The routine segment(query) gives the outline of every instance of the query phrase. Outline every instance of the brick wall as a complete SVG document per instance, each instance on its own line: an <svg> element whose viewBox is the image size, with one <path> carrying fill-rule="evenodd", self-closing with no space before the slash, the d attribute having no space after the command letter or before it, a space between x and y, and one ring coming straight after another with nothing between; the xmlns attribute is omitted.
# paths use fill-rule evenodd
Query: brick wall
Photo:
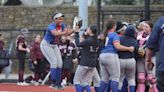
<svg viewBox="0 0 164 92"><path fill-rule="evenodd" d="M65 20L68 24L72 25L73 16L78 15L78 7L64 7L60 6L56 7L35 7L17 6L1 6L0 9L0 29L18 29L24 27L26 27L30 29L42 29L46 28L47 24L49 24L51 21L51 15L55 12L61 12L65 14ZM112 15L115 20L128 21L136 21L139 19L139 15ZM144 7L142 6L113 6L115 5L108 7L103 7L103 8L111 10L117 10L119 9L124 10L128 9L133 10L137 10L144 9ZM96 7L89 7L89 17L88 22L89 24L96 23ZM164 12L153 12L151 16L152 20L153 21L154 21L160 16L164 15ZM160 5L162 6L157 5L159 6L151 6L151 9L164 10L164 6ZM105 19L109 17L108 14L106 17L105 15ZM123 14L123 12L121 13Z"/></svg>

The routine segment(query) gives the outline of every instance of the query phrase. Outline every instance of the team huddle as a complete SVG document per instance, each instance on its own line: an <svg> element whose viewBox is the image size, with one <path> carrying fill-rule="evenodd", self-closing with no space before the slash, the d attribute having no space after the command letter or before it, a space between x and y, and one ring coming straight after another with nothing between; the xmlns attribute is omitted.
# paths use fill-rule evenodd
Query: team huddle
<svg viewBox="0 0 164 92"><path fill-rule="evenodd" d="M64 15L61 13L57 13L52 16L52 19L55 21L49 25L45 34L44 38L41 43L41 50L43 54L50 64L50 68L52 84L51 87L57 89L63 89L61 84L62 68L63 65L62 60L62 56L58 46L57 39L63 36L68 36L74 34L75 43L78 48L79 53L78 54L79 63L76 70L73 80L75 86L76 92L91 92L90 86L92 82L96 92L128 92L128 90L131 92L136 92L136 90L139 92L144 92L151 87L153 92L158 92L156 84L156 71L155 69L156 65L155 60L156 62L156 56L154 52L151 61L153 62L145 62L146 48L146 44L148 40L152 30L152 24L148 21L141 21L137 27L131 24L125 23L117 23L111 19L106 22L105 29L102 33L98 34L98 30L96 25L91 25L84 31L82 35L79 35L80 31L80 27L82 26L82 20L80 19L76 22L76 26L72 29L64 24L63 19ZM98 67L96 66L100 66L100 70Z"/></svg>
<svg viewBox="0 0 164 92"><path fill-rule="evenodd" d="M82 92L86 89L86 92L91 92L90 86L92 81L96 92L110 92L110 90L113 92L126 92L129 88L130 92L134 92L138 89L138 92L145 92L145 88L152 87L153 92L158 92L156 85L155 63L156 59L155 54L152 58L152 64L151 62L152 68L151 66L147 67L147 63L145 61L145 55L146 43L151 33L152 28L152 24L147 21L143 21L139 23L138 30L133 24L122 23L120 24L121 28L117 28L116 23L112 20L108 20L106 23L106 28L104 32L97 34L98 30L96 25L92 25L87 28L83 34L84 35L79 35L81 25L77 23L76 27L72 30L64 25L63 20L64 15L60 13L56 13L53 17L54 22L49 25L44 38L41 43L41 49L43 54L49 62L50 66L51 76L53 83L52 88L61 88L62 90L61 82L62 62L62 58L58 46L54 41L57 37L62 36L67 36L73 33L75 34L75 42L77 47L79 47L79 56L78 54L79 63L74 76L73 82L75 86L77 92ZM100 65L100 75L97 69L96 65Z"/></svg>

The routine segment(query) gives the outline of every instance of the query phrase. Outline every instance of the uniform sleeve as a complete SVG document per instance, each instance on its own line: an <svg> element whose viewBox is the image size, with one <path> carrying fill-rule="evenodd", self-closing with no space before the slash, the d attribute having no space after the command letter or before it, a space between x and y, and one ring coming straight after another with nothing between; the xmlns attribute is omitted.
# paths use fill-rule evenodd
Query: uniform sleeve
<svg viewBox="0 0 164 92"><path fill-rule="evenodd" d="M116 33L111 34L113 35L113 42L118 41L120 41L120 38L118 34Z"/></svg>
<svg viewBox="0 0 164 92"><path fill-rule="evenodd" d="M56 26L55 26L51 24L48 26L48 29L51 31L56 30Z"/></svg>
<svg viewBox="0 0 164 92"><path fill-rule="evenodd" d="M154 26L153 29L153 30L146 44L147 48L154 50L154 49L158 48L158 44L160 37L161 32L162 32L161 27L160 23L161 25L161 20L160 19L158 20L157 21Z"/></svg>

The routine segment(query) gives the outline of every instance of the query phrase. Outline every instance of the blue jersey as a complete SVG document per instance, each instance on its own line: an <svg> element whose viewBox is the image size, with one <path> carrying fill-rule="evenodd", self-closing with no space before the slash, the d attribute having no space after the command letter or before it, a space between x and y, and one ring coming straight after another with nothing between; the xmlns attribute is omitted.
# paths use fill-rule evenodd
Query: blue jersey
<svg viewBox="0 0 164 92"><path fill-rule="evenodd" d="M46 31L44 38L47 42L52 43L56 43L54 42L56 37L51 33L53 30L60 31L64 31L65 27L66 27L64 23L62 23L61 27L57 27L56 23L52 22L54 23L49 24Z"/></svg>
<svg viewBox="0 0 164 92"><path fill-rule="evenodd" d="M102 48L101 53L117 53L118 52L116 48L115 48L113 43L117 41L120 41L120 39L117 33L115 32L109 32L106 38L105 46Z"/></svg>
<svg viewBox="0 0 164 92"><path fill-rule="evenodd" d="M153 28L153 30L147 42L147 46L146 44L147 48L148 48L154 51L157 49L158 49L160 54L159 58L157 62L157 71L164 71L164 16L162 17L160 17L155 24Z"/></svg>

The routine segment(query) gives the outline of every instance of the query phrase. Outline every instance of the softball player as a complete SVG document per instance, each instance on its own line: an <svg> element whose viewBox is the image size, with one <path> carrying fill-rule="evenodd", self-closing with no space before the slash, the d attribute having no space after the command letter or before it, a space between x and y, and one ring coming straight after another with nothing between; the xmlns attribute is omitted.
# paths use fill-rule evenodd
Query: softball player
<svg viewBox="0 0 164 92"><path fill-rule="evenodd" d="M164 92L164 66L163 68L164 64L164 40L163 38L164 34L164 16L161 16L156 22L153 28L153 30L148 41L147 42L146 57L146 62L148 63L147 67L148 67L150 62L150 66L152 61L151 60L152 55L154 52L155 51L159 51L159 57L157 61L157 77L158 91L160 92Z"/></svg>
<svg viewBox="0 0 164 92"><path fill-rule="evenodd" d="M61 87L61 82L62 66L63 66L62 59L60 51L58 47L57 40L58 42L58 37L63 36L61 35L66 35L68 32L66 27L63 21L64 15L61 13L57 13L52 16L53 21L52 23L48 25L45 35L42 41L40 47L41 45L41 50L43 54L50 64L50 70L51 74L52 86L50 87L57 89L63 89L62 85Z"/></svg>
<svg viewBox="0 0 164 92"><path fill-rule="evenodd" d="M123 82L125 78L127 79L129 86L130 92L135 92L135 84L136 86L135 80L136 66L136 62L135 58L138 50L138 43L135 37L136 37L135 35L136 33L134 27L132 25L128 25L125 31L124 36L120 37L120 41L121 45L128 46L133 46L135 47L135 51L133 53L126 51L119 51L119 59L120 57L119 61L120 59L121 74L119 84L119 88L120 92L122 92L121 87L122 89Z"/></svg>
<svg viewBox="0 0 164 92"><path fill-rule="evenodd" d="M143 31L138 34L137 39L139 43L139 57L137 61L137 68L138 78L137 76L138 80L138 89L137 87L138 92L145 92L145 84L148 85L152 84L150 85L152 85L153 92L158 92L158 90L156 86L156 82L155 71L156 71L154 66L152 70L147 69L147 67L145 67L145 46L146 42L148 39L151 32L152 24L149 22L145 21L141 23L143 23ZM155 57L156 56L152 57L153 64L155 65L155 61L156 61ZM148 84L146 81L146 80L149 82Z"/></svg>
<svg viewBox="0 0 164 92"><path fill-rule="evenodd" d="M18 81L17 85L23 86L28 85L30 85L25 82L24 81L24 74L25 64L25 60L27 52L28 52L29 54L30 50L27 45L27 43L25 39L25 34L28 33L28 29L26 28L24 28L20 30L20 33L16 39L16 46L17 52L17 56L19 63L19 68L18 77Z"/></svg>
<svg viewBox="0 0 164 92"><path fill-rule="evenodd" d="M108 82L109 82L111 90L113 91L111 92L117 92L118 90L118 85L120 74L120 64L117 52L117 50L126 51L134 52L132 51L134 51L134 47L127 47L120 45L120 40L118 35L115 31L116 25L114 21L112 20L108 20L106 25L106 29L108 29L103 33L107 33L106 38L105 44L103 48L101 49L100 60L100 69L101 77L100 88L100 92L105 92ZM102 34L99 38L99 39L104 38Z"/></svg>
<svg viewBox="0 0 164 92"><path fill-rule="evenodd" d="M76 32L75 37L75 41L77 46L80 47L81 47L81 55L80 62L77 68L74 78L74 84L76 88L76 92L82 92L85 88L87 92L91 92L90 86L88 85L90 85L90 81L92 78L94 74L93 74L96 68L96 64L98 57L98 52L97 54L98 48L98 42L96 34L97 30L97 27L94 25L93 25L89 27L86 32L87 32L88 36L87 38L83 40L81 39L80 43L79 40L79 34L78 32L80 31ZM88 83L87 81L88 79Z"/></svg>

